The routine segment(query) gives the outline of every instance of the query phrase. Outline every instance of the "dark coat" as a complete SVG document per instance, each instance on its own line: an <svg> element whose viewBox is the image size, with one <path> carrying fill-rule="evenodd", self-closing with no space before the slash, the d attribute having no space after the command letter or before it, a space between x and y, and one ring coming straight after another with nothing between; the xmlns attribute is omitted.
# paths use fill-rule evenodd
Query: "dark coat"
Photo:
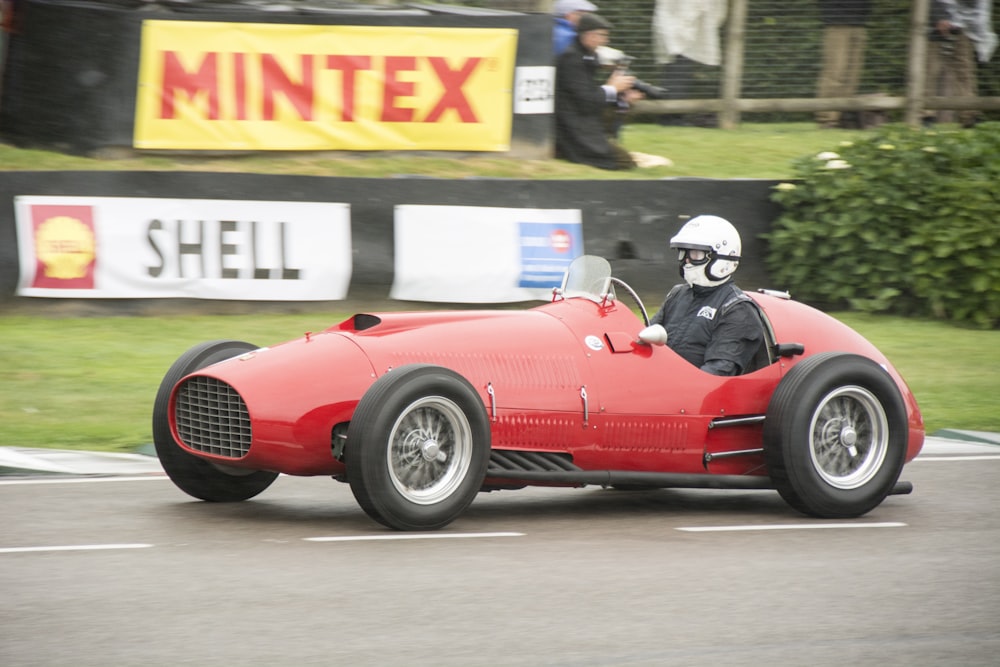
<svg viewBox="0 0 1000 667"><path fill-rule="evenodd" d="M668 332L667 345L687 361L707 372L718 375L734 375L746 372L763 342L763 326L754 304L735 284L728 282L720 286L708 287L680 285L671 290L660 309L650 320L650 324L661 324Z"/></svg>
<svg viewBox="0 0 1000 667"><path fill-rule="evenodd" d="M616 152L606 135L602 119L605 111L610 104L605 91L596 81L598 65L595 55L584 50L577 39L556 60L556 84L555 107L556 131L556 156L574 162L612 170L620 168L616 158Z"/></svg>

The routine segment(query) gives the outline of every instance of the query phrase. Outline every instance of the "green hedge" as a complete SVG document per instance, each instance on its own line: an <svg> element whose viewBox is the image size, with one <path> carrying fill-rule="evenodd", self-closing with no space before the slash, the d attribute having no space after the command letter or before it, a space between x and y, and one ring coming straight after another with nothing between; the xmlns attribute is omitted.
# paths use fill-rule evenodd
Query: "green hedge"
<svg viewBox="0 0 1000 667"><path fill-rule="evenodd" d="M794 166L797 180L777 185L773 197L784 209L766 238L768 245L766 262L773 281L791 288L796 297L823 307L941 318L984 328L1000 328L1000 123L984 123L972 130L930 131L888 126L869 140L832 146L830 151L799 159Z"/></svg>

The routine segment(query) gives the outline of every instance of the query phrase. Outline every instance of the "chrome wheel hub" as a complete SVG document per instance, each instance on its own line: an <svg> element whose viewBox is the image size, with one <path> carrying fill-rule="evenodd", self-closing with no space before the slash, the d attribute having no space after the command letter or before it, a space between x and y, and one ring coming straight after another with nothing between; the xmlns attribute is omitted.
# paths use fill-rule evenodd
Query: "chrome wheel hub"
<svg viewBox="0 0 1000 667"><path fill-rule="evenodd" d="M858 452L856 445L855 447L858 438L857 433L851 426L845 426L841 431L839 437L841 445L846 448L850 456L853 457L857 456Z"/></svg>
<svg viewBox="0 0 1000 667"><path fill-rule="evenodd" d="M388 473L392 484L403 497L416 504L429 505L446 499L455 492L464 480L471 465L473 448L471 427L466 416L457 404L445 397L432 396L419 399L410 404L400 415L393 426L387 446Z"/></svg>
<svg viewBox="0 0 1000 667"><path fill-rule="evenodd" d="M810 454L814 468L820 477L831 486L841 489L852 489L860 487L868 482L878 473L887 454L889 437L888 419L877 397L868 390L859 386L844 386L833 390L822 399L814 412L810 428Z"/></svg>
<svg viewBox="0 0 1000 667"><path fill-rule="evenodd" d="M423 457L425 461L433 461L444 462L447 457L438 444L434 439L427 439L420 447Z"/></svg>

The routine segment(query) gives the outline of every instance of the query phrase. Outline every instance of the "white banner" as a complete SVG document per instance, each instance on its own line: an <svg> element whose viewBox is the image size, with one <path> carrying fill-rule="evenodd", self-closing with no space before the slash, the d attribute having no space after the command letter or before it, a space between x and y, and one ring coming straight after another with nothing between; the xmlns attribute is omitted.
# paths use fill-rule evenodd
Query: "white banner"
<svg viewBox="0 0 1000 667"><path fill-rule="evenodd" d="M395 208L395 271L390 297L402 300L465 303L492 303L550 299L553 287L558 286L566 268L575 257L583 254L581 211L577 209L531 209L453 206L402 205Z"/></svg>
<svg viewBox="0 0 1000 667"><path fill-rule="evenodd" d="M18 295L32 297L79 298L186 298L233 300L336 300L346 298L352 268L350 205L341 203L94 197L21 196L14 198L20 263Z"/></svg>
<svg viewBox="0 0 1000 667"><path fill-rule="evenodd" d="M555 80L555 68L550 66L524 66L515 68L515 87L514 114L554 114Z"/></svg>

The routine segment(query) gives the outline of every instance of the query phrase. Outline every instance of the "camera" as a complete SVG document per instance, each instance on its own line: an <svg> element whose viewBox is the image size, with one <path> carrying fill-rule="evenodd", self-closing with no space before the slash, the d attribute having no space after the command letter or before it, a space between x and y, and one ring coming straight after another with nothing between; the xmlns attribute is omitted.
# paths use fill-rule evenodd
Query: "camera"
<svg viewBox="0 0 1000 667"><path fill-rule="evenodd" d="M599 46L596 52L599 64L603 67L612 68L629 75L634 76L629 69L634 58L617 49L604 46ZM632 88L644 94L647 99L668 99L668 92L666 88L654 85L635 77Z"/></svg>

